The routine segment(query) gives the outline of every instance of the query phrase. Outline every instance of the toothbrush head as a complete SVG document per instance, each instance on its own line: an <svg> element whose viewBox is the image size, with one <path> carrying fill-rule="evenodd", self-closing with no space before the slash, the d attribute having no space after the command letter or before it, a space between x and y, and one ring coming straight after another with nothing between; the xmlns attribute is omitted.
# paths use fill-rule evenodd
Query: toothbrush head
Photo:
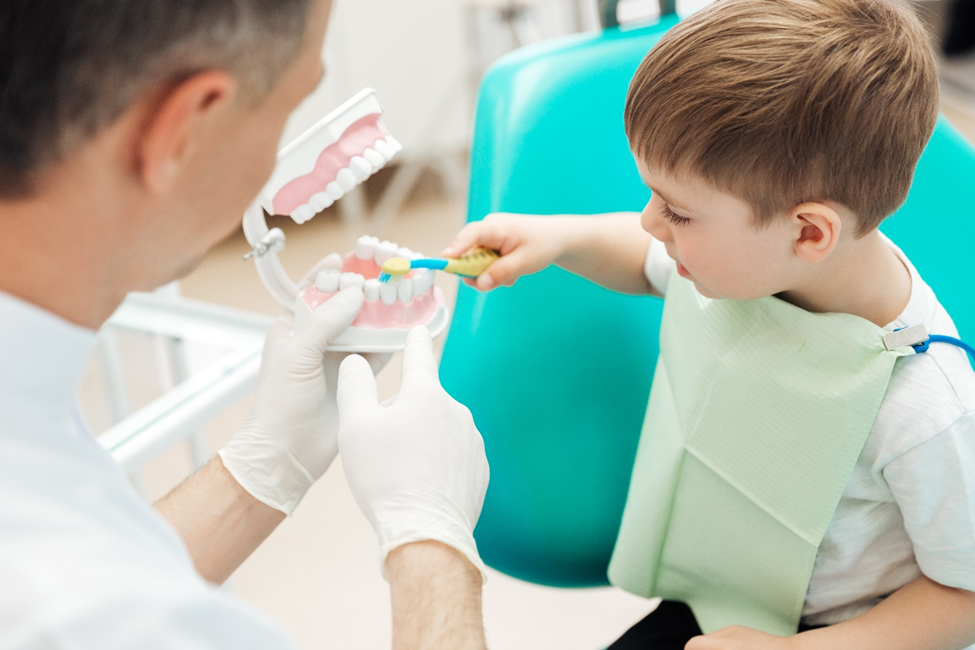
<svg viewBox="0 0 975 650"><path fill-rule="evenodd" d="M382 264L381 268L382 272L378 279L382 283L390 282L395 283L402 279L411 269L411 264L410 260L400 257L392 257Z"/></svg>

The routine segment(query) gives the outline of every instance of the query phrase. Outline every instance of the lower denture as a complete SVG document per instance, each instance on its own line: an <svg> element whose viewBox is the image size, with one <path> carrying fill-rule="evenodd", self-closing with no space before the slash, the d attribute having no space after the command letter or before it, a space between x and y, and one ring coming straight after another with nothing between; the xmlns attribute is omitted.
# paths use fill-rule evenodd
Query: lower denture
<svg viewBox="0 0 975 650"><path fill-rule="evenodd" d="M386 328L395 328L406 329L427 323L435 314L442 300L436 291L428 290L419 296L415 296L408 304L398 300L390 306L379 300L365 302L360 313L352 324L357 327L381 329ZM362 275L366 280L377 278L382 270L371 260L363 260L350 253L344 259L341 271L345 273L356 273ZM336 293L324 293L314 286L301 291L300 297L313 311L333 297ZM422 271L414 271L404 277L410 278Z"/></svg>

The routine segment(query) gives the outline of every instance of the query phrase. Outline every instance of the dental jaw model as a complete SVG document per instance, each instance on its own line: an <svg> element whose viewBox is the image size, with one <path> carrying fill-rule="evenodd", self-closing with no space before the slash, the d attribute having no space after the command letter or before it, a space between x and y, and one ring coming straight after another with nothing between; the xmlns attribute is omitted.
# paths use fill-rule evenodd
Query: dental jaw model
<svg viewBox="0 0 975 650"><path fill-rule="evenodd" d="M361 286L367 302L351 327L329 346L329 350L355 352L393 352L403 349L408 331L414 326L425 325L434 337L443 332L449 319L441 291L433 285L433 271L415 271L398 284L383 289L377 279L382 263L396 255L414 257L413 253L392 243L368 237L360 238L354 250L346 255L341 270L327 270L319 273L314 286L299 292L276 256L285 247L285 235L279 228L268 229L264 213L289 215L300 225L331 205L386 164L402 147L390 134L380 119L382 110L371 89L365 89L329 114L279 152L277 165L270 179L243 217L244 233L252 249L244 259L253 257L260 277L271 294L286 308L294 311L296 328L315 309L347 286Z"/></svg>

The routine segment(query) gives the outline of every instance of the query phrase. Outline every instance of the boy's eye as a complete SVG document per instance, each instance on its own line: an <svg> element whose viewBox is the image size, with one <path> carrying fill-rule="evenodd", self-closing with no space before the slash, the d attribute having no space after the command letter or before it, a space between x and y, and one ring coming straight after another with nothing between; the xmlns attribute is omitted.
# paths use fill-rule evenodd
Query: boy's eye
<svg viewBox="0 0 975 650"><path fill-rule="evenodd" d="M683 226L688 224L691 220L688 218L680 216L673 212L669 205L664 204L661 210L663 214L670 222L676 226Z"/></svg>

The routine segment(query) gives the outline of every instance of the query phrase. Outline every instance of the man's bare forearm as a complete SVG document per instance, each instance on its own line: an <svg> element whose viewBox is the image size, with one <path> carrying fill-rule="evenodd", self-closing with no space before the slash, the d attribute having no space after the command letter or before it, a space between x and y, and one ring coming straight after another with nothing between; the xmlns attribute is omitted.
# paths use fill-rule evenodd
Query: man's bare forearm
<svg viewBox="0 0 975 650"><path fill-rule="evenodd" d="M256 499L240 486L224 467L219 457L214 457L205 467L184 481L169 494L155 504L155 508L176 530L184 540L198 572L207 580L221 585L273 531L285 519L285 514Z"/></svg>
<svg viewBox="0 0 975 650"><path fill-rule="evenodd" d="M387 558L386 565L390 584L393 621L393 650L482 650L486 649L481 604L482 579L480 572L461 554L450 547L436 542L418 542L404 545L392 551Z"/></svg>
<svg viewBox="0 0 975 650"><path fill-rule="evenodd" d="M855 648L859 650L944 650L965 648L975 643L975 593L943 586L925 577L921 577L906 585L869 611L849 621L825 628L809 631L793 637L797 650L825 648Z"/></svg>

